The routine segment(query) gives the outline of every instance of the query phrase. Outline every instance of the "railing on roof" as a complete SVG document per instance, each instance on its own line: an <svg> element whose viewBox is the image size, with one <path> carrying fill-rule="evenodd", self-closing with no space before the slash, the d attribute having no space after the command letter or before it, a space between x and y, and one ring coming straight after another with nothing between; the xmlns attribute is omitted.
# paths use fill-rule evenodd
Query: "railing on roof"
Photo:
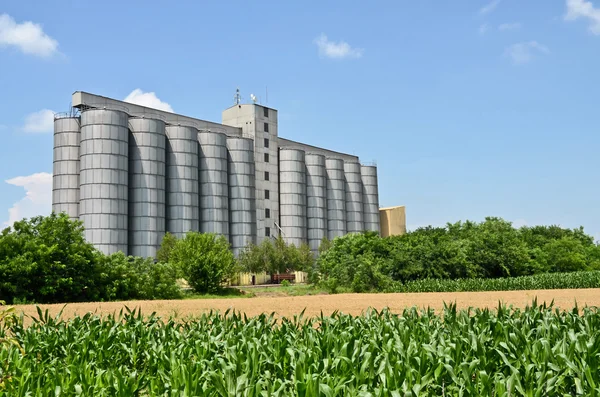
<svg viewBox="0 0 600 397"><path fill-rule="evenodd" d="M363 162L361 162L361 165L366 166L372 166L376 167L377 165L377 163L374 159L373 161Z"/></svg>
<svg viewBox="0 0 600 397"><path fill-rule="evenodd" d="M130 109L125 106L117 104L95 103L83 103L80 108L80 111L83 112L89 110L112 110L124 112L128 114L129 114L129 110Z"/></svg>

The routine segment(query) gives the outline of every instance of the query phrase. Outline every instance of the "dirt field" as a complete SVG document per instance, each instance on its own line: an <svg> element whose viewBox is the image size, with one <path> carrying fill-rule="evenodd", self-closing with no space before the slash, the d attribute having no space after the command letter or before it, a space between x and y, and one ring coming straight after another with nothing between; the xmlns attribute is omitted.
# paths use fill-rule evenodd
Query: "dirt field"
<svg viewBox="0 0 600 397"><path fill-rule="evenodd" d="M141 307L143 313L149 314L154 312L163 317L175 316L181 318L197 315L212 309L222 311L231 308L251 316L265 312L269 313L274 312L281 316L291 316L300 312L306 307L305 316L318 315L322 312L328 314L336 310L355 315L360 314L369 307L380 309L387 307L394 312L399 312L408 306L431 307L437 310L443 308L443 302L456 302L461 309L471 306L495 308L499 300L515 306L524 307L537 297L539 303L544 301L548 303L554 300L556 306L564 309L571 308L576 301L579 306L600 306L600 289L580 289L578 290L546 290L495 292L433 293L389 294L347 294L291 297L259 297L243 299L210 299L163 301L141 301L98 303L80 303L68 304L63 312L63 318L93 312L105 314L118 312L125 304L130 308ZM36 308L32 305L17 305L17 310L29 315L36 315ZM65 305L57 305L39 305L44 311L47 307L53 316Z"/></svg>

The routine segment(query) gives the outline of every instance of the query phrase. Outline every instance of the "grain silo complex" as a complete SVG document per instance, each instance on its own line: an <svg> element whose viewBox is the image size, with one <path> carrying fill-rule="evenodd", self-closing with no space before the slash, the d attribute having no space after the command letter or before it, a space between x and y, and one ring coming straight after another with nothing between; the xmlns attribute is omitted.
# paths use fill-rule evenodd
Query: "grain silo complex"
<svg viewBox="0 0 600 397"><path fill-rule="evenodd" d="M286 242L298 245L306 242L315 253L323 237L334 238L348 233L366 230L380 232L377 166L361 163L358 157L281 138L278 133L277 110L254 103L246 104L238 103L222 112L222 123L210 122L141 106L83 92L75 92L72 97L73 111L68 114L56 114L54 125L53 210L83 221L86 239L104 253L123 252L130 255L154 257L166 231L180 237L189 231L213 232L225 236L237 255L246 245L281 235Z"/></svg>

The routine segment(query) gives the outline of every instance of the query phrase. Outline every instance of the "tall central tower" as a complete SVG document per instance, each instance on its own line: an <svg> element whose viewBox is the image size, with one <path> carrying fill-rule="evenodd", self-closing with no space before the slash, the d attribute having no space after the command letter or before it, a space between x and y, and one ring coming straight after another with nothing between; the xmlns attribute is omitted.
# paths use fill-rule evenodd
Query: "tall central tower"
<svg viewBox="0 0 600 397"><path fill-rule="evenodd" d="M222 112L222 124L242 128L242 134L254 140L255 181L256 187L256 208L257 244L269 237L279 236L279 179L278 156L278 131L277 110L255 104L237 104Z"/></svg>

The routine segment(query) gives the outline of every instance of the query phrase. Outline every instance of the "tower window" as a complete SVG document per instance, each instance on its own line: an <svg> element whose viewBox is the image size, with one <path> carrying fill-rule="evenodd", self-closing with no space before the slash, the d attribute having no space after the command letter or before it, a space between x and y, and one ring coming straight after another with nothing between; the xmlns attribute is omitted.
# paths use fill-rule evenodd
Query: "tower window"
<svg viewBox="0 0 600 397"><path fill-rule="evenodd" d="M269 162L269 155L268 153L264 153L264 160L265 162Z"/></svg>
<svg viewBox="0 0 600 397"><path fill-rule="evenodd" d="M265 171L264 175L264 179L265 181L269 181L269 172L267 171Z"/></svg>
<svg viewBox="0 0 600 397"><path fill-rule="evenodd" d="M265 235L266 237L270 237L271 233L270 235L270 227L265 227Z"/></svg>
<svg viewBox="0 0 600 397"><path fill-rule="evenodd" d="M269 140L268 138L264 138L264 146L265 148L269 148Z"/></svg>
<svg viewBox="0 0 600 397"><path fill-rule="evenodd" d="M269 112L268 108L264 107L263 108L264 117L268 118L269 116Z"/></svg>
<svg viewBox="0 0 600 397"><path fill-rule="evenodd" d="M265 190L265 199L270 199L270 192L269 190Z"/></svg>
<svg viewBox="0 0 600 397"><path fill-rule="evenodd" d="M270 218L270 210L271 209L267 208L265 210L265 218Z"/></svg>
<svg viewBox="0 0 600 397"><path fill-rule="evenodd" d="M269 125L268 123L264 123L264 130L265 132L269 132Z"/></svg>

